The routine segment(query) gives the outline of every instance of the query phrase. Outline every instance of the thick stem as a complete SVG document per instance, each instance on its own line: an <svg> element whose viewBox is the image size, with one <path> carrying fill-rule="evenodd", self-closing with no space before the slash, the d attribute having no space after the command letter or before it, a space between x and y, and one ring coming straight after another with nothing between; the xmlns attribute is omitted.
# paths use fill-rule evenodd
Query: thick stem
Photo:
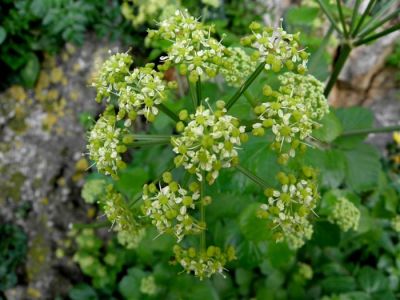
<svg viewBox="0 0 400 300"><path fill-rule="evenodd" d="M394 125L392 126L388 126L376 128L370 128L354 130L346 131L341 134L341 136L348 136L364 134L377 133L387 133L395 131L400 131L400 125Z"/></svg>
<svg viewBox="0 0 400 300"><path fill-rule="evenodd" d="M253 82L264 69L265 67L265 62L262 62L257 68L243 84L231 98L228 102L226 106L226 109L229 110Z"/></svg>
<svg viewBox="0 0 400 300"><path fill-rule="evenodd" d="M340 47L340 53L338 58L334 66L334 68L330 78L325 88L324 93L325 96L328 97L332 89L335 84L342 69L351 51L351 47L347 44L342 44Z"/></svg>
<svg viewBox="0 0 400 300"><path fill-rule="evenodd" d="M174 121L177 122L181 121L180 120L177 114L176 114L166 106L162 103L158 105L158 108L169 117Z"/></svg>
<svg viewBox="0 0 400 300"><path fill-rule="evenodd" d="M365 38L358 41L354 43L355 46L359 46L370 42L380 38L381 37L385 36L400 29L400 24L397 24L381 32L371 36Z"/></svg>
<svg viewBox="0 0 400 300"><path fill-rule="evenodd" d="M252 172L248 170L242 166L238 165L235 165L236 169L246 176L254 182L264 189L268 187L267 183L265 183L263 179L262 179Z"/></svg>

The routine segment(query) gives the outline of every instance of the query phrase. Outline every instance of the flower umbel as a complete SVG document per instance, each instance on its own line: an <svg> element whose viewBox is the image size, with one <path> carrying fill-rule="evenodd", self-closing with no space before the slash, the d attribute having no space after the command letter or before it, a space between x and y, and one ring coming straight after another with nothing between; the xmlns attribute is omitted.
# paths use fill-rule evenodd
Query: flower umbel
<svg viewBox="0 0 400 300"><path fill-rule="evenodd" d="M101 201L103 206L104 211L108 219L112 224L114 230L118 232L118 238L119 242L125 246L130 249L136 248L142 239L145 233L145 231L139 223L135 218L132 212L129 208L127 204L120 193L118 193L114 190L112 185L107 186L107 193Z"/></svg>
<svg viewBox="0 0 400 300"><path fill-rule="evenodd" d="M130 139L125 138L130 135L127 129L117 127L116 122L116 118L114 109L111 105L98 120L89 135L89 143L87 147L89 151L90 158L95 162L98 170L106 175L110 175L116 178L118 170L124 168L126 165L121 158L121 154L127 151L126 142Z"/></svg>
<svg viewBox="0 0 400 300"><path fill-rule="evenodd" d="M360 212L358 208L350 201L344 197L339 198L334 207L331 214L327 219L332 223L336 223L343 231L347 231L351 229L355 230L359 229L358 228L360 217Z"/></svg>
<svg viewBox="0 0 400 300"><path fill-rule="evenodd" d="M313 129L319 127L318 121L329 111L328 105L326 99L323 94L323 84L316 79L311 75L300 75L288 72L277 77L281 83L279 91L274 91L269 85L265 85L263 91L264 96L268 97L269 100L254 108L260 122L253 124L253 134L257 136L261 136L265 134L265 129L271 128L275 138L272 148L282 153L281 158L285 163L290 157L294 157L297 149L305 139L311 135Z"/></svg>
<svg viewBox="0 0 400 300"><path fill-rule="evenodd" d="M307 63L309 54L307 52L300 48L299 33L293 35L288 33L281 27L275 29L271 27L265 27L258 23L254 22L249 26L253 33L253 34L242 39L242 44L246 46L250 46L256 49L256 51L253 57L258 58L258 60L265 63L265 69L275 71L273 72L278 72L285 66L290 71L296 71L301 74L305 73L307 69L306 65Z"/></svg>
<svg viewBox="0 0 400 300"><path fill-rule="evenodd" d="M160 58L167 63L165 68L174 65L179 66L180 72L184 75L188 74L190 81L195 82L199 80L202 76L214 77L218 74L218 69L222 62L222 58L224 54L225 48L219 41L211 37L211 33L214 31L213 27L205 25L192 16L185 10L177 10L175 15L160 22L158 30L149 31L149 39L156 37L173 42L167 52L168 56Z"/></svg>
<svg viewBox="0 0 400 300"><path fill-rule="evenodd" d="M189 185L190 192L182 187L175 181L173 181L171 173L167 172L163 174L163 187L160 182L158 189L155 184L144 185L143 190L143 201L142 210L145 216L151 219L152 224L156 226L160 234L166 233L175 235L179 243L186 234L197 234L204 230L204 225L190 215L191 211L195 210L196 204L200 198L200 187L198 183L194 182Z"/></svg>
<svg viewBox="0 0 400 300"><path fill-rule="evenodd" d="M195 114L191 114L187 125L180 136L172 138L173 151L178 154L175 159L176 166L182 166L191 173L197 175L199 181L204 180L202 172L206 172L206 179L210 185L217 179L220 168L228 168L235 165L238 161L238 151L240 144L248 138L245 132L245 126L239 126L239 122L236 118L225 114L224 101L218 101L219 108L214 112L210 109L206 109L202 106L198 107Z"/></svg>
<svg viewBox="0 0 400 300"><path fill-rule="evenodd" d="M209 246L206 251L196 251L196 249L192 247L187 249L184 249L178 245L175 245L174 248L175 259L183 268L186 273L192 273L196 276L200 278L200 281L206 277L211 277L213 274L218 273L224 276L223 273L225 265L229 262L236 259L234 247L229 246L224 253L219 247L213 246Z"/></svg>
<svg viewBox="0 0 400 300"><path fill-rule="evenodd" d="M281 189L266 189L265 194L268 198L268 202L260 206L259 217L264 218L269 218L271 221L275 230L275 238L278 243L286 239L290 248L297 249L304 245L304 240L311 238L313 230L308 218L313 211L319 198L315 178L316 175L314 170L310 168L305 168L302 172L299 177L281 172L277 176L281 184Z"/></svg>

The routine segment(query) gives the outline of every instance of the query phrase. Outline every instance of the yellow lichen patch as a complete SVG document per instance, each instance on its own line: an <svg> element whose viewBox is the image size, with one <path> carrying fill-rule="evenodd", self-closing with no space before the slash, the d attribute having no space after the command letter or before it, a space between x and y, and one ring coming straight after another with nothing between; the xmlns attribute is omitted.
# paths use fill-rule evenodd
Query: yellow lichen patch
<svg viewBox="0 0 400 300"><path fill-rule="evenodd" d="M37 94L41 92L44 89L48 88L50 84L50 79L48 73L42 70L39 75L39 77L35 87L35 93Z"/></svg>
<svg viewBox="0 0 400 300"><path fill-rule="evenodd" d="M61 67L56 67L52 69L50 75L50 79L52 83L57 83L61 82L64 77L64 73Z"/></svg>
<svg viewBox="0 0 400 300"><path fill-rule="evenodd" d="M18 85L12 85L8 90L8 92L12 98L18 101L22 102L26 100L27 99L27 95L23 87Z"/></svg>
<svg viewBox="0 0 400 300"><path fill-rule="evenodd" d="M87 211L87 216L89 219L93 219L96 215L96 209L94 207L90 207Z"/></svg>
<svg viewBox="0 0 400 300"><path fill-rule="evenodd" d="M71 55L75 53L76 51L76 47L73 45L69 43L67 43L65 47L67 52Z"/></svg>
<svg viewBox="0 0 400 300"><path fill-rule="evenodd" d="M398 144L396 145L400 145L400 132L398 131L396 132L394 132L393 135L393 140Z"/></svg>
<svg viewBox="0 0 400 300"><path fill-rule="evenodd" d="M49 201L47 197L45 197L41 199L41 203L44 205L48 205L49 203Z"/></svg>
<svg viewBox="0 0 400 300"><path fill-rule="evenodd" d="M56 65L56 59L55 57L50 55L46 53L45 56L44 62L43 63L43 67L48 68L54 68Z"/></svg>
<svg viewBox="0 0 400 300"><path fill-rule="evenodd" d="M60 95L58 90L54 88L52 89L50 89L47 94L47 100L51 101L55 101L58 100L59 96Z"/></svg>
<svg viewBox="0 0 400 300"><path fill-rule="evenodd" d="M30 245L27 256L28 260L26 266L27 275L29 282L33 282L40 278L40 274L46 270L49 266L45 263L48 253L49 255L49 248L45 240L44 236L39 234L30 241ZM45 224L46 220L45 219L40 222Z"/></svg>
<svg viewBox="0 0 400 300"><path fill-rule="evenodd" d="M51 113L50 113L45 116L45 117L42 121L43 128L46 130L51 130L56 123L57 123L58 119L56 115Z"/></svg>
<svg viewBox="0 0 400 300"><path fill-rule="evenodd" d="M57 180L57 184L61 187L67 186L66 185L66 181L64 177L61 177Z"/></svg>
<svg viewBox="0 0 400 300"><path fill-rule="evenodd" d="M79 73L82 69L82 68L81 64L77 62L77 63L74 64L72 68L73 74L75 74Z"/></svg>
<svg viewBox="0 0 400 300"><path fill-rule="evenodd" d="M71 92L70 90L69 96L70 100L75 101L78 99L79 95L79 91L77 90L72 90Z"/></svg>
<svg viewBox="0 0 400 300"><path fill-rule="evenodd" d="M28 287L27 292L27 296L30 298L38 299L41 298L41 293L38 289L30 287Z"/></svg>
<svg viewBox="0 0 400 300"><path fill-rule="evenodd" d="M89 165L87 160L85 158L81 158L81 159L77 161L75 165L75 169L78 171L84 172L88 169Z"/></svg>
<svg viewBox="0 0 400 300"><path fill-rule="evenodd" d="M68 53L65 51L61 53L61 57L63 62L67 62L68 61L70 57Z"/></svg>

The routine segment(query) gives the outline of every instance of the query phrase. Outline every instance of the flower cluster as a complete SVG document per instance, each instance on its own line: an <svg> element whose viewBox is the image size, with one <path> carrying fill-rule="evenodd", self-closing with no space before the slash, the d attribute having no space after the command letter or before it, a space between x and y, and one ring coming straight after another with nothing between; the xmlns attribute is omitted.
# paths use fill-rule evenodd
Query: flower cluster
<svg viewBox="0 0 400 300"><path fill-rule="evenodd" d="M163 80L163 74L154 70L154 64L148 64L144 67L136 68L128 75L124 77L125 82L124 86L119 91L119 106L120 110L116 118L121 119L126 117L125 126L131 126L131 121L135 120L138 114L145 116L148 121L154 121L155 118L159 111L157 105L161 104L166 98L166 84Z"/></svg>
<svg viewBox="0 0 400 300"><path fill-rule="evenodd" d="M265 69L274 71L275 72L279 72L284 66L291 71L296 71L301 74L305 73L307 69L306 65L307 63L309 54L300 47L299 37L300 33L295 34L295 35L287 33L282 27L275 29L271 27L264 27L258 23L254 22L249 26L253 34L242 39L242 44L246 46L250 46L256 49L255 55L261 62L265 63Z"/></svg>
<svg viewBox="0 0 400 300"><path fill-rule="evenodd" d="M163 174L164 188L160 183L158 189L154 183L143 186L143 203L142 208L143 214L151 219L152 224L156 226L160 234L166 233L175 235L179 243L187 234L196 234L205 229L205 225L201 223L188 213L196 209L196 203L200 198L200 185L196 182L191 183L189 187L190 192L180 186L177 182L173 180L171 173L167 172Z"/></svg>
<svg viewBox="0 0 400 300"><path fill-rule="evenodd" d="M130 249L136 248L144 236L145 231L139 223L135 218L121 194L116 192L110 184L107 188L107 192L102 200L103 208L106 216L111 223L114 230L118 232L118 238L119 242L125 246Z"/></svg>
<svg viewBox="0 0 400 300"><path fill-rule="evenodd" d="M122 161L121 154L127 151L126 145L130 143L131 139L127 129L117 127L116 122L116 118L113 106L109 106L102 116L97 121L95 125L90 132L89 137L89 143L87 147L89 151L90 158L96 163L98 171L103 173L106 175L110 175L116 178L118 170L123 168L127 165Z"/></svg>
<svg viewBox="0 0 400 300"><path fill-rule="evenodd" d="M252 73L256 67L256 63L242 48L238 47L234 47L232 48L227 48L228 56L224 58L223 66L220 70L222 75L225 79L228 85L238 87L242 85L245 81Z"/></svg>
<svg viewBox="0 0 400 300"><path fill-rule="evenodd" d="M238 120L230 115L226 115L225 103L222 101L218 101L217 106L218 109L214 112L210 109L206 109L202 106L198 107L195 113L190 115L189 122L184 129L180 136L172 138L173 151L178 154L175 158L175 162L176 166L182 166L191 173L195 173L200 181L204 180L203 173L206 173L206 180L211 184L215 181L221 168L228 168L238 163L238 154L237 150L241 143L247 139L245 132L245 126L239 126ZM189 117L185 111L180 114L184 121Z"/></svg>
<svg viewBox="0 0 400 300"><path fill-rule="evenodd" d="M224 253L219 247L213 246L209 246L206 251L196 251L196 249L192 247L184 250L181 246L175 245L173 250L175 255L175 259L184 269L188 274L191 273L200 278L200 281L206 277L210 277L217 272L223 276L224 266L229 262L236 259L235 252L235 248L229 246Z"/></svg>
<svg viewBox="0 0 400 300"><path fill-rule="evenodd" d="M125 53L118 53L113 55L107 60L103 64L96 76L95 80L91 85L96 88L97 92L96 101L101 102L103 98L107 98L109 101L110 96L113 92L118 91L123 84L125 76L129 74L129 68L133 62L133 58L129 54Z"/></svg>
<svg viewBox="0 0 400 300"><path fill-rule="evenodd" d="M141 293L152 296L153 295L157 294L157 286L155 282L155 279L153 275L152 275L142 278L140 285L140 289Z"/></svg>
<svg viewBox="0 0 400 300"><path fill-rule="evenodd" d="M160 22L158 30L149 31L149 38L152 39L155 37L171 41L172 43L167 52L168 55L162 58L165 63L165 69L172 65L178 65L180 71L183 75L188 74L190 81L195 82L199 80L202 76L214 77L217 75L219 67L222 63L222 58L224 54L225 48L219 41L211 37L212 27L204 25L186 11L176 10L175 15Z"/></svg>
<svg viewBox="0 0 400 300"><path fill-rule="evenodd" d="M345 232L351 229L355 230L359 229L358 228L360 217L360 212L358 208L350 201L344 197L340 197L335 204L331 213L328 219L331 223L335 223Z"/></svg>
<svg viewBox="0 0 400 300"><path fill-rule="evenodd" d="M313 231L310 223L307 217L312 213L317 201L319 197L315 180L316 175L314 170L310 168L304 168L301 175L297 178L292 174L286 174L282 172L278 173L277 177L281 185L280 190L270 188L265 190L265 194L268 198L268 202L260 206L259 217L270 219L276 231L275 236L276 242L286 241L291 249L298 249L303 245L305 239L310 239Z"/></svg>
<svg viewBox="0 0 400 300"><path fill-rule="evenodd" d="M256 106L254 110L257 115L260 122L253 124L253 134L257 136L261 136L265 134L265 129L271 128L272 132L275 137L272 148L282 153L281 157L284 163L291 157L294 157L297 149L305 139L311 135L313 129L319 126L318 122L329 110L328 105L323 93L323 85L311 75L300 75L288 72L278 77L281 85L278 91L274 91L269 85L265 85L263 89L263 94L268 97L268 101Z"/></svg>

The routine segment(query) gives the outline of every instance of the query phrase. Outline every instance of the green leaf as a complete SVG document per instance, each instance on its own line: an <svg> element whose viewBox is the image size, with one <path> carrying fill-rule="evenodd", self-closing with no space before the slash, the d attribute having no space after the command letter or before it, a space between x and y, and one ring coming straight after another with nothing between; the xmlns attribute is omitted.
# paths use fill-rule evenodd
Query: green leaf
<svg viewBox="0 0 400 300"><path fill-rule="evenodd" d="M329 277L323 280L322 279L321 285L323 289L326 293L342 293L347 292L354 291L356 287L356 282L354 278L350 276L336 276L332 277Z"/></svg>
<svg viewBox="0 0 400 300"><path fill-rule="evenodd" d="M288 247L287 243L281 242L277 243L273 241L268 244L268 247L267 256L270 262L271 266L272 266L276 268L284 268L290 266L293 262L295 257L294 256L294 251L293 251Z"/></svg>
<svg viewBox="0 0 400 300"><path fill-rule="evenodd" d="M148 180L148 173L142 168L129 166L128 168L120 172L120 178L115 185L117 189L123 193L129 198L133 197L133 196L142 191L143 186Z"/></svg>
<svg viewBox="0 0 400 300"><path fill-rule="evenodd" d="M124 296L124 299L131 300L140 300L141 298L140 286L141 280L146 276L145 272L140 269L136 267L135 267L128 270L128 274L123 277L119 284L118 289L120 293Z"/></svg>
<svg viewBox="0 0 400 300"><path fill-rule="evenodd" d="M319 246L323 247L330 246L336 246L339 244L340 240L340 231L339 227L335 225L328 222L323 221L321 222L316 222L314 226L314 233L311 242L312 243Z"/></svg>
<svg viewBox="0 0 400 300"><path fill-rule="evenodd" d="M24 85L25 86L31 88L34 86L40 70L40 66L39 61L36 55L32 53L31 53L26 64L21 71L21 78Z"/></svg>
<svg viewBox="0 0 400 300"><path fill-rule="evenodd" d="M313 23L317 17L320 11L321 10L317 7L292 7L287 10L286 15L286 21L292 24L297 25L295 24L307 25L312 26Z"/></svg>
<svg viewBox="0 0 400 300"><path fill-rule="evenodd" d="M379 271L374 269L370 267L363 267L360 271L358 275L357 279L360 285L363 290L370 294L373 293L377 292L384 291L388 289L389 283L388 279Z"/></svg>
<svg viewBox="0 0 400 300"><path fill-rule="evenodd" d="M374 118L373 119L373 114L369 109L361 107L352 107L350 108L341 108L336 110L336 115L342 124L343 133L349 132L355 130L363 129L372 127ZM355 147L359 144L366 138L367 134L358 134L360 135L345 136L341 136L337 138L334 142L335 145L341 148L346 149L350 149Z"/></svg>
<svg viewBox="0 0 400 300"><path fill-rule="evenodd" d="M3 43L6 38L7 34L6 30L1 26L0 27L0 45Z"/></svg>
<svg viewBox="0 0 400 300"><path fill-rule="evenodd" d="M379 175L381 169L380 158L378 153L375 148L369 145L365 144L360 144L357 148L344 152L347 160L347 165L345 179L346 184L351 188L358 192L370 190L374 188L377 184Z"/></svg>
<svg viewBox="0 0 400 300"><path fill-rule="evenodd" d="M257 242L267 240L271 238L271 231L268 220L258 218L256 214L259 207L261 203L253 203L250 205L248 205L246 209L240 214L239 221L240 230L246 239Z"/></svg>
<svg viewBox="0 0 400 300"><path fill-rule="evenodd" d="M326 115L318 122L323 126L318 129L314 130L312 136L321 141L330 143L334 140L341 134L343 130L342 125L340 121L333 111L331 111Z"/></svg>
<svg viewBox="0 0 400 300"><path fill-rule="evenodd" d="M346 162L346 158L343 152L335 149L329 150L324 150L309 148L305 155L305 160L306 164L314 167L319 170L320 177L322 186L332 189L333 188L337 188L343 181L345 177Z"/></svg>
<svg viewBox="0 0 400 300"><path fill-rule="evenodd" d="M95 290L90 286L86 284L78 284L71 289L68 294L70 299L73 300L95 300L99 299Z"/></svg>

